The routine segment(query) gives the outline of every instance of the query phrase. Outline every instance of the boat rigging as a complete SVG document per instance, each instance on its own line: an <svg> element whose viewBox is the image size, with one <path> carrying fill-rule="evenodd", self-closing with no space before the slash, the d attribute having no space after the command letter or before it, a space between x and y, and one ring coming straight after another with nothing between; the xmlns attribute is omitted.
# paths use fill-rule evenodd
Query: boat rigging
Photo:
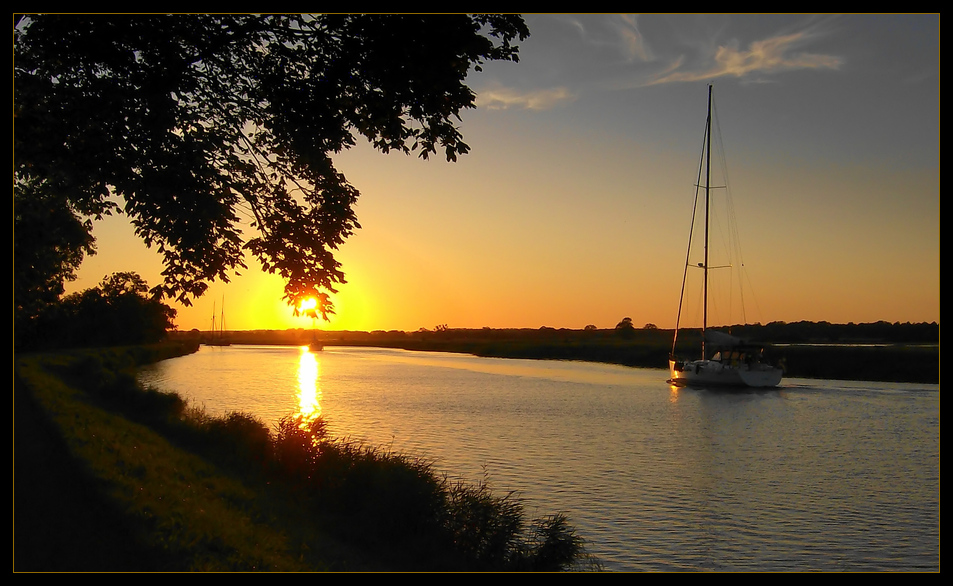
<svg viewBox="0 0 953 586"><path fill-rule="evenodd" d="M725 333L709 329L710 270L732 266L732 264L712 266L710 253L711 201L712 190L725 186L712 186L711 171L712 116L712 86L708 85L708 108L702 162L699 166L699 180L696 184L696 204L693 209L690 233L672 348L669 360L670 383L680 385L773 387L780 384L783 370L764 361L762 348ZM688 270L691 266L692 240L695 228L699 189L703 189L705 205L703 244L703 261L695 265L703 270L703 299L700 359L684 360L676 357L676 347L685 293ZM704 174L704 184L700 181Z"/></svg>

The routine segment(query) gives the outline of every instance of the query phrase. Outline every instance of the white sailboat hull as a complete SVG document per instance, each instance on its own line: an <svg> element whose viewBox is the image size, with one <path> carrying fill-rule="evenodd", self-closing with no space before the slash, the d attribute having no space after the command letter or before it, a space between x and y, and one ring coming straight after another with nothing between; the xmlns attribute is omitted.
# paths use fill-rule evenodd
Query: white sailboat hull
<svg viewBox="0 0 953 586"><path fill-rule="evenodd" d="M702 386L767 388L779 386L783 373L781 368L762 363L746 364L742 363L736 364L713 360L699 360L683 363L669 360L670 382L678 386Z"/></svg>

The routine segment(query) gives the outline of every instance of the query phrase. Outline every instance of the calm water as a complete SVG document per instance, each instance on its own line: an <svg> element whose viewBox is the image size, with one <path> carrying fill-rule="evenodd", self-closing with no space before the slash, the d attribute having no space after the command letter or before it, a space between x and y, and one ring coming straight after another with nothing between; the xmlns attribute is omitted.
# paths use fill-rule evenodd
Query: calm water
<svg viewBox="0 0 953 586"><path fill-rule="evenodd" d="M939 386L786 379L779 390L744 392L674 389L665 383L666 371L572 362L487 359L463 355L366 348L328 348L316 355L296 347L204 347L196 354L163 362L141 373L142 382L182 394L214 415L236 410L257 415L270 424L291 413L319 411L329 422L332 433L434 460L438 469L474 482L486 476L495 492L519 491L531 517L563 511L609 571L702 571L868 570L939 571Z"/></svg>

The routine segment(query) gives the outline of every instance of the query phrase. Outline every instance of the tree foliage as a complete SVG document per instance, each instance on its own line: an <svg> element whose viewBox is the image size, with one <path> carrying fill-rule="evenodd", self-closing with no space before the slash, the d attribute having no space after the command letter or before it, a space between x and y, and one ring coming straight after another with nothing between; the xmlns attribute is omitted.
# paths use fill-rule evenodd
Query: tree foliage
<svg viewBox="0 0 953 586"><path fill-rule="evenodd" d="M21 327L17 333L17 344L19 349L51 349L69 347L113 346L155 343L163 339L168 331L174 328L175 310L150 295L147 283L137 273L119 272L104 278L97 287L68 295L43 307L35 317Z"/></svg>
<svg viewBox="0 0 953 586"><path fill-rule="evenodd" d="M164 256L163 283L153 291L187 304L206 290L208 283L242 269L245 251L286 280L285 299L292 305L346 281L334 251L360 226L354 210L358 192L335 167L331 156L354 145L361 135L382 151L415 152L423 158L439 153L451 162L469 150L455 124L463 109L474 107L475 95L464 82L469 71L491 60L518 61L518 42L530 34L520 17L505 15L147 15L37 15L15 20L14 87L14 167L17 186L29 185L34 197L55 198L81 218L121 212L129 217L138 236ZM91 240L84 240L71 249L91 252ZM35 267L16 264L16 278Z"/></svg>
<svg viewBox="0 0 953 586"><path fill-rule="evenodd" d="M618 330L630 330L634 329L634 325L631 317L624 317L620 322L616 324L615 329Z"/></svg>
<svg viewBox="0 0 953 586"><path fill-rule="evenodd" d="M29 326L28 322L46 306L55 302L64 291L64 282L73 280L85 254L94 252L93 240L89 232L91 227L88 221L84 221L65 199L49 191L38 189L34 182L24 181L14 185L14 264L16 276L14 280L14 330Z"/></svg>

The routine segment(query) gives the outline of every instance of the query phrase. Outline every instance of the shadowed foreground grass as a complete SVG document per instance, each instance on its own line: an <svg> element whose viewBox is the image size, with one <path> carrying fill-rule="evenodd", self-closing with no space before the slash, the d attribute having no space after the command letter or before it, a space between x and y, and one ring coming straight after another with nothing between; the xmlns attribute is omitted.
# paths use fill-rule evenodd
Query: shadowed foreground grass
<svg viewBox="0 0 953 586"><path fill-rule="evenodd" d="M179 396L137 387L132 368L146 359L131 348L15 357L14 570L204 570L217 571L402 570L543 570L598 569L565 517L559 514L526 523L520 501L512 494L494 495L486 484L465 484L437 473L427 461L329 437L323 420L286 419L271 431L254 417L236 413L217 419L189 407Z"/></svg>

